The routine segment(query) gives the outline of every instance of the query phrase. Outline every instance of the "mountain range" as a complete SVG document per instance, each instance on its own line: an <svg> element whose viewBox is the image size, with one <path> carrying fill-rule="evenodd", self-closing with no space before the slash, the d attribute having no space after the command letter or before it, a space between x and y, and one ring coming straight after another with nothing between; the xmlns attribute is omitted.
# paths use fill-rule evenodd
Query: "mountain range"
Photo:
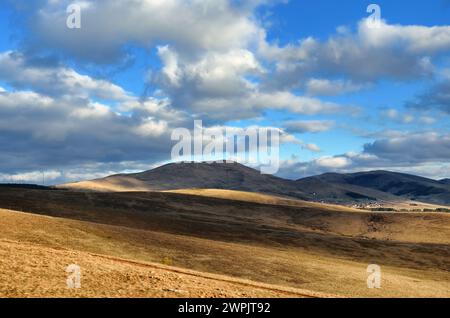
<svg viewBox="0 0 450 318"><path fill-rule="evenodd" d="M221 189L263 193L300 199L304 200L346 204L358 202L398 202L408 200L437 204L450 205L450 179L435 180L408 174L386 171L373 171L344 174L330 173L294 180L285 179L269 175L262 175L259 171L237 163L172 163L151 170L138 173L113 175L105 178L62 185L58 187L68 189L102 191L158 191L188 189Z"/></svg>

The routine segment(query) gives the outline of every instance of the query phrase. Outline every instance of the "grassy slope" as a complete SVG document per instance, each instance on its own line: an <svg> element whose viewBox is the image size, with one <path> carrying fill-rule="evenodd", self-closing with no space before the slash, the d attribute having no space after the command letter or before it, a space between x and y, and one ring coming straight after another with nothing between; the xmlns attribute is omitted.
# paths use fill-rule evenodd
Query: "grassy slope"
<svg viewBox="0 0 450 318"><path fill-rule="evenodd" d="M291 288L253 282L220 275L214 275L168 266L119 258L112 256L95 254L60 248L56 249L28 243L0 240L0 257L3 261L0 265L0 279L2 283L0 287L0 297L160 297L193 297L197 298L202 297L298 297L302 298L321 297L327 297L327 295ZM81 289L69 289L66 282L68 275L66 269L71 263L80 266L81 272Z"/></svg>
<svg viewBox="0 0 450 318"><path fill-rule="evenodd" d="M114 194L28 191L15 198L12 191L3 197L2 204L20 205L28 211L73 219L52 218L7 212L1 213L0 238L32 243L50 247L60 247L152 262L169 262L176 266L270 283L348 296L449 296L449 241L450 237L449 214L379 214L350 211L336 212L333 207L283 206L173 194L138 194L134 193ZM366 286L366 268L369 263L377 263L383 267L383 289L370 291ZM81 222L77 220L87 220L93 222Z"/></svg>

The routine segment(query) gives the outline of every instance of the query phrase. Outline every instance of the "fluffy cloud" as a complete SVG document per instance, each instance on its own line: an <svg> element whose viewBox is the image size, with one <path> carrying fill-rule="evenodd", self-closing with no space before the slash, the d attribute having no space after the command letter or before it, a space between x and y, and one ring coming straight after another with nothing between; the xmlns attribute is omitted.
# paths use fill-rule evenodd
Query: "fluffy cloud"
<svg viewBox="0 0 450 318"><path fill-rule="evenodd" d="M381 113L382 116L388 119L405 124L409 124L413 122L415 118L412 114L408 113L403 113L400 111L396 109L387 109Z"/></svg>
<svg viewBox="0 0 450 318"><path fill-rule="evenodd" d="M33 23L34 41L35 46L43 45L56 48L77 57L103 63L114 60L122 55L124 46L133 43L146 47L150 47L157 44L161 41L175 45L178 50L194 55L200 51L225 51L231 48L240 48L245 47L256 38L261 31L252 16L254 7L268 1L252 1L240 3L226 0L203 1L197 0L188 1L180 0L155 1L137 0L107 1L102 0L98 1L88 0L83 1L81 29L75 30L67 29L66 24L67 15L66 8L73 1L67 0L59 1L39 1L38 8L34 7Z"/></svg>
<svg viewBox="0 0 450 318"><path fill-rule="evenodd" d="M376 140L375 142L364 145L364 152L370 154L376 155L377 157L392 161L392 162L413 163L448 161L450 158L450 135L442 134L435 132L427 132L423 133L414 133L387 139Z"/></svg>
<svg viewBox="0 0 450 318"><path fill-rule="evenodd" d="M305 133L309 132L314 133L322 132L330 130L334 125L334 121L290 121L285 123L286 130L295 133Z"/></svg>
<svg viewBox="0 0 450 318"><path fill-rule="evenodd" d="M450 160L450 135L441 134L434 132L410 133L398 133L388 138L379 139L365 145L362 152L349 152L344 154L333 156L325 156L307 162L291 161L285 162L279 174L281 176L292 178L297 178L319 174L332 171L335 172L351 172L375 170L389 170L417 174L433 178L440 179L448 177L450 165L448 163Z"/></svg>
<svg viewBox="0 0 450 318"><path fill-rule="evenodd" d="M356 84L350 81L340 80L335 80L321 79L311 78L306 84L306 91L308 95L319 96L331 96L343 94L360 90L365 86L361 84Z"/></svg>
<svg viewBox="0 0 450 318"><path fill-rule="evenodd" d="M256 90L244 96L235 98L226 98L206 99L196 100L192 105L194 112L210 118L221 120L232 120L256 117L260 115L267 109L288 111L299 114L311 115L325 113L334 113L341 109L340 105L329 102L324 102L320 100L296 95L290 92L282 91L269 93Z"/></svg>
<svg viewBox="0 0 450 318"><path fill-rule="evenodd" d="M60 167L59 170L51 169L43 167L39 170L17 173L0 173L0 182L11 183L28 183L41 184L44 182L45 185L61 184L67 182L74 182L82 180L90 180L121 173L133 173L142 171L160 166L163 162L154 163L147 161L122 161L124 162L103 163L99 162L93 163L79 164L74 166L64 167Z"/></svg>
<svg viewBox="0 0 450 318"><path fill-rule="evenodd" d="M289 91L268 91L262 90L258 82L249 80L249 77L264 74L264 70L250 51L244 50L233 50L223 53L206 53L199 58L192 60L168 47L159 47L159 54L164 64L162 70L153 80L161 87L163 92L171 99L174 107L191 111L194 114L203 118L219 121L235 120L260 116L266 109L283 110L301 114L312 114L336 112L341 109L339 105L314 98L297 95Z"/></svg>
<svg viewBox="0 0 450 318"><path fill-rule="evenodd" d="M82 165L91 162L105 162L138 161L142 160L155 161L165 158L170 154L170 128L167 122L160 118L155 113L153 117L143 117L136 113L123 115L114 111L104 105L75 97L51 97L28 91L17 91L11 92L5 91L0 93L0 159L2 172L17 168L25 170Z"/></svg>
<svg viewBox="0 0 450 318"><path fill-rule="evenodd" d="M45 64L38 59L30 59L21 53L17 52L8 51L0 53L0 79L12 86L20 89L32 87L34 91L50 95L67 95L76 96L81 98L92 97L96 97L104 99L123 101L131 99L130 95L120 87L104 80L93 79L89 76L79 74L73 69L53 64Z"/></svg>
<svg viewBox="0 0 450 318"><path fill-rule="evenodd" d="M280 128L268 126L255 126L255 125L243 128L241 127L229 126L213 125L215 126L203 127L199 127L203 129L203 141L205 145L211 141L211 136L216 136L216 140L220 140L224 142L229 142L225 135L229 134L232 136L239 136L240 139L246 136L250 136L252 132L260 132L260 129L268 130L272 132L277 132L279 137L279 144L292 144L299 145L302 149L306 149L313 152L321 152L320 148L314 144L308 144L291 134Z"/></svg>
<svg viewBox="0 0 450 318"><path fill-rule="evenodd" d="M46 182L45 180L49 181L53 181L61 177L61 172L53 170L48 171L35 171L23 173L13 174L0 174L0 181L4 182L13 183L34 183L41 184Z"/></svg>
<svg viewBox="0 0 450 318"><path fill-rule="evenodd" d="M301 86L301 81L310 76L340 77L350 77L353 81L370 82L387 78L402 80L421 78L431 75L434 71L431 59L449 51L450 47L450 26L437 27L392 25L382 22L379 28L371 28L367 25L366 20L361 20L356 33L352 33L346 29L339 29L338 33L323 42L311 37L302 40L297 44L289 44L283 47L268 44L262 39L260 43L260 55L275 62L277 76L272 77L271 85L278 87L292 87ZM324 88L330 88L327 82L320 83ZM341 82L341 89L352 88L347 86Z"/></svg>
<svg viewBox="0 0 450 318"><path fill-rule="evenodd" d="M446 80L434 85L426 92L419 95L413 100L406 103L407 107L415 109L424 111L436 109L444 112L450 115L450 79L446 79Z"/></svg>
<svg viewBox="0 0 450 318"><path fill-rule="evenodd" d="M245 79L245 75L256 75L264 72L259 63L250 51L242 49L236 50L230 50L224 53L208 52L201 56L201 58L194 60L185 58L167 46L158 47L158 52L164 64L161 74L163 78L162 79L167 86L178 88L181 86L187 86L193 90L192 95L197 94L210 97L237 95L252 86L251 82Z"/></svg>
<svg viewBox="0 0 450 318"><path fill-rule="evenodd" d="M348 167L351 163L351 162L348 158L344 157L322 157L320 158L315 160L315 164L320 167L321 167L328 169L336 169Z"/></svg>
<svg viewBox="0 0 450 318"><path fill-rule="evenodd" d="M303 149L306 149L313 152L318 153L322 152L321 148L317 145L312 143L308 143L303 146Z"/></svg>
<svg viewBox="0 0 450 318"><path fill-rule="evenodd" d="M67 6L71 1L39 1L33 5L30 34L26 43L34 49L52 49L72 57L80 58L101 64L114 62L125 53L123 48L131 44L147 48L157 47L162 66L159 72L152 70L151 83L161 90L176 109L190 112L195 116L220 122L261 116L266 109L283 110L301 114L329 113L339 110L339 105L303 96L285 89L267 90L261 81L270 74L262 65L266 62L258 50L260 39L265 39L266 32L255 18L255 8L277 1L255 0L242 2L225 0L211 1L184 1L180 0L158 1L131 0L119 1L83 1L81 29L72 30L66 27ZM68 82L89 84L89 78L85 79L65 69L61 69L51 76L55 85L41 84L59 91L59 84L68 78ZM340 90L351 90L352 84L343 83ZM116 95L127 93L118 91Z"/></svg>
<svg viewBox="0 0 450 318"><path fill-rule="evenodd" d="M282 47L269 43L264 29L256 17L256 7L273 1L265 0L237 1L228 0L200 1L166 0L82 1L82 29L70 30L66 26L68 0L37 0L32 2L20 1L20 8L31 8L27 32L23 31L26 53L10 52L0 53L0 81L8 89L0 88L0 159L2 171L17 170L31 171L26 176L32 180L42 168L78 166L73 172L63 172L55 179L94 176L126 170L126 165L141 168L168 158L170 151L170 131L175 127L190 127L193 118L202 118L211 126L223 127L231 120L264 118L267 110L281 111L290 116L300 115L330 114L348 109L336 103L322 100L316 96L334 96L360 90L379 80L391 79L400 81L425 78L435 73L435 61L450 50L450 27L405 26L382 23L379 29L369 29L363 20L354 33L342 27L325 41L309 37ZM290 170L305 174L334 170L345 171L356 169L419 167L441 161L448 162L448 135L435 133L396 133L372 136L376 140L366 145L361 152L321 157L305 163L292 164ZM114 83L82 74L56 60L37 58L42 52L61 57L72 65L87 61L96 68L104 64L110 66L126 57L134 46L147 49L155 49L162 66L149 70L148 85L156 92L141 100ZM319 153L321 147L297 139L292 133L321 132L334 128L332 120L314 121L303 120L285 123L282 138L282 143L292 143L303 149ZM417 108L436 108L450 113L449 85L443 82L410 104ZM432 124L435 120L427 114L404 115L395 110L387 110L383 115L389 119L405 123L413 121ZM99 100L108 100L108 105L101 104Z"/></svg>

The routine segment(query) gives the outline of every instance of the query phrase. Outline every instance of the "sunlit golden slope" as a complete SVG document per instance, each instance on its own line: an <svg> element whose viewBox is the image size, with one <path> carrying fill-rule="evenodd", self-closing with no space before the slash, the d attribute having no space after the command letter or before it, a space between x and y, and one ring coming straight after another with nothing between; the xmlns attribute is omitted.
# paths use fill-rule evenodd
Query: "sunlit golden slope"
<svg viewBox="0 0 450 318"><path fill-rule="evenodd" d="M247 298L252 297L262 298L273 297L307 298L330 297L329 295L292 288L261 283L219 275L205 273L153 263L124 259L111 256L82 252L74 250L48 248L44 246L20 242L0 240L0 257L2 261L0 265L0 297L109 297L182 298L241 297ZM80 288L72 289L67 286L67 267L73 264L80 267Z"/></svg>
<svg viewBox="0 0 450 318"><path fill-rule="evenodd" d="M87 181L83 181L74 183L70 183L58 186L58 188L74 190L92 191L109 192L124 192L133 191L137 192L148 191L153 191L152 187L145 183L136 179L124 176L116 176L118 177Z"/></svg>
<svg viewBox="0 0 450 318"><path fill-rule="evenodd" d="M278 205L298 207L304 207L302 208L310 207L333 211L338 211L342 212L346 211L361 212L361 210L354 209L337 205L325 204L301 200L292 199L266 194L250 192L230 190L214 189L181 189L179 190L169 190L163 192L193 195L207 197L250 202L273 205Z"/></svg>
<svg viewBox="0 0 450 318"><path fill-rule="evenodd" d="M0 202L20 205L22 209L57 216L52 217L0 210L0 239L51 248L98 254L140 262L163 263L204 273L211 273L292 288L345 296L387 297L400 296L446 297L448 293L450 256L449 249L449 217L443 214L381 214L362 212L341 212L309 207L278 206L274 205L168 193L79 193L63 191L22 191L15 201L13 192L6 193ZM380 264L383 271L383 288L374 290L366 287L366 267L372 263ZM128 288L122 280L122 270L111 271L113 284L117 290L125 290L124 295L153 296L141 291ZM30 262L29 256L41 253L47 258L45 251L30 251L26 249L12 263ZM13 289L17 281L8 268L9 286ZM100 288L98 295L110 295ZM130 286L139 286L133 277ZM4 252L9 257L16 257L10 252ZM40 287L35 279L32 284ZM15 287L21 293L20 285ZM197 295L194 288L191 295Z"/></svg>

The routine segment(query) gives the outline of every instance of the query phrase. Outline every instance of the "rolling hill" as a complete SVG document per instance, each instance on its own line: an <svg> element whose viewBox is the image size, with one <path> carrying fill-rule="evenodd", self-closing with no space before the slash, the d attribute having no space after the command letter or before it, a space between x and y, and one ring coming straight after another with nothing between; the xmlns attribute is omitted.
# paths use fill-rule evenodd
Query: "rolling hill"
<svg viewBox="0 0 450 318"><path fill-rule="evenodd" d="M296 187L292 181L269 175L263 175L257 170L235 163L231 164L221 163L175 163L165 165L152 170L133 174L121 174L95 180L62 185L62 188L87 190L110 191L156 191L186 189L222 189L265 193L289 196L302 199L309 199L306 195Z"/></svg>
<svg viewBox="0 0 450 318"><path fill-rule="evenodd" d="M115 175L100 179L61 185L60 188L76 190L126 192L131 191L158 191L192 189L210 189L229 190L262 193L299 199L313 201L343 204L350 204L356 202L394 202L415 201L445 205L450 205L450 185L443 181L439 181L411 175L386 171L376 171L347 174L330 173L301 179L295 181L268 175L263 175L258 171L240 164L211 163L179 163L175 164L168 164L155 169L139 173Z"/></svg>
<svg viewBox="0 0 450 318"><path fill-rule="evenodd" d="M290 288L307 291L304 295L319 293L356 297L448 297L449 265L450 214L441 213L372 213L349 208L232 191L181 193L153 192L104 192L52 191L37 189L4 188L0 192L0 264L0 294L8 296L34 296L167 297L196 297L237 296L281 297L293 295L282 291ZM84 289L74 294L64 288L67 264L80 264L83 269ZM383 272L383 289L368 289L366 284L368 264L380 264ZM211 279L211 274L225 277L220 279ZM280 286L268 290L264 284ZM198 276L186 275L188 271L195 271Z"/></svg>
<svg viewBox="0 0 450 318"><path fill-rule="evenodd" d="M0 287L0 297L16 298L31 297L96 297L173 298L218 298L234 298L238 297L253 298L276 298L280 297L309 298L330 297L325 294L311 292L304 290L249 281L222 275L217 275L159 264L64 248L63 247L53 248L44 245L27 242L20 242L0 239L0 256L5 262L0 263L0 279L3 283ZM37 217L30 215L19 215L13 211L0 211L0 215L5 218L14 219L19 222L25 217L36 229L42 222L51 227L64 228L64 220L47 220L43 217ZM67 274L65 270L69 264L75 264L81 268L81 289L69 289L66 282Z"/></svg>
<svg viewBox="0 0 450 318"><path fill-rule="evenodd" d="M303 189L308 189L310 195L313 191L317 198L327 201L331 200L344 201L353 199L382 200L392 201L401 198L409 200L427 202L437 204L450 204L450 186L441 182L434 180L407 174L385 171L372 171L347 174L343 174L329 173L299 180L295 182Z"/></svg>

